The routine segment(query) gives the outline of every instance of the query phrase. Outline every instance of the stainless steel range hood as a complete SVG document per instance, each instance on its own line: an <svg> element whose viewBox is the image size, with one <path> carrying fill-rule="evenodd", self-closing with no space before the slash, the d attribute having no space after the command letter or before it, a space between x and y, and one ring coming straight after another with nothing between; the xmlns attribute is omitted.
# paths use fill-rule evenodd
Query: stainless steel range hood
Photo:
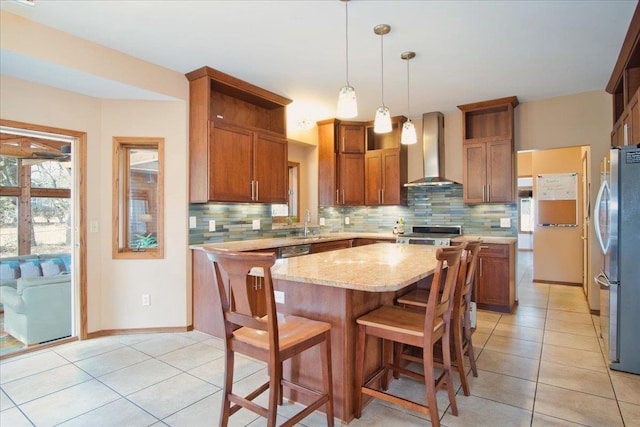
<svg viewBox="0 0 640 427"><path fill-rule="evenodd" d="M456 182L446 178L445 169L444 125L444 115L440 112L423 113L423 157L425 177L421 179L405 184L405 187L420 186L440 186L444 185L459 184Z"/></svg>

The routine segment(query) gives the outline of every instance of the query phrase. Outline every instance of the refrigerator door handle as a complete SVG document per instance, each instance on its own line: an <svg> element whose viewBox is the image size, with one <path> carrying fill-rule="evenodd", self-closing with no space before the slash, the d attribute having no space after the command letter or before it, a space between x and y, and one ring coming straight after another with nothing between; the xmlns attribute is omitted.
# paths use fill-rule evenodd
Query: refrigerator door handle
<svg viewBox="0 0 640 427"><path fill-rule="evenodd" d="M594 275L594 279L597 284L603 287L609 288L611 286L606 276L602 272L595 276Z"/></svg>
<svg viewBox="0 0 640 427"><path fill-rule="evenodd" d="M600 247L604 255L608 252L610 243L608 238L606 244L604 243L600 227L600 204L605 191L610 192L608 182L604 181L601 186L598 192L596 202L596 208L594 211L594 223L597 239Z"/></svg>

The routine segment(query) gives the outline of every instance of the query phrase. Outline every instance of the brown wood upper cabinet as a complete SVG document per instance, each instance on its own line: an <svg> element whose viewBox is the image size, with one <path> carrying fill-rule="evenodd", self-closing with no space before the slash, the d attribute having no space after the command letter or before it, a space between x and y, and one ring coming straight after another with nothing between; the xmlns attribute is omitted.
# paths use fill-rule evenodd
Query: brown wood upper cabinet
<svg viewBox="0 0 640 427"><path fill-rule="evenodd" d="M248 83L209 67L203 67L186 74L190 84L189 159L190 163L190 202L197 203L212 201L268 203L286 203L288 186L286 124L286 107L291 100Z"/></svg>
<svg viewBox="0 0 640 427"><path fill-rule="evenodd" d="M364 124L357 122L345 122L335 119L328 119L317 123L318 127L318 190L319 204L322 206L349 205L353 206L364 205Z"/></svg>
<svg viewBox="0 0 640 427"><path fill-rule="evenodd" d="M513 203L515 199L515 183L514 120L514 109L518 104L517 96L509 97L457 106L463 113L463 196L464 202L469 204L488 203Z"/></svg>
<svg viewBox="0 0 640 427"><path fill-rule="evenodd" d="M607 92L613 95L613 129L611 133L611 145L615 146L640 144L640 110L637 105L640 91L640 2L636 8L611 76L606 88Z"/></svg>
<svg viewBox="0 0 640 427"><path fill-rule="evenodd" d="M392 118L392 132L385 134L374 134L373 129L373 122L368 123L366 129L365 182L365 204L370 206L387 205L397 205L406 203L406 189L403 184L407 182L407 146L400 144L402 124L407 120L405 116L397 116Z"/></svg>

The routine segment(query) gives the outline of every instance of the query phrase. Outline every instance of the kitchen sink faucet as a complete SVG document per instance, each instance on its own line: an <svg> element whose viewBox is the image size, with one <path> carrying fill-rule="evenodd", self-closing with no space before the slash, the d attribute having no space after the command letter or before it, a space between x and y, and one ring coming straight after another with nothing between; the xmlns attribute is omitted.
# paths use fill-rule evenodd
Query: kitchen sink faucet
<svg viewBox="0 0 640 427"><path fill-rule="evenodd" d="M304 237L307 237L308 235L308 224L309 224L311 220L311 216L310 211L308 208L305 213L304 222Z"/></svg>

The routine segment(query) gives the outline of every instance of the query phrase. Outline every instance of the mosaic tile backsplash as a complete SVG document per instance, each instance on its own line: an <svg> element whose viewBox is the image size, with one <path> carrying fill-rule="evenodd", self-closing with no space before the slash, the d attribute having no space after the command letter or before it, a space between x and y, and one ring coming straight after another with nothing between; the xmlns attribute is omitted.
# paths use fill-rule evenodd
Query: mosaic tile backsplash
<svg viewBox="0 0 640 427"><path fill-rule="evenodd" d="M398 218L405 218L405 232L411 232L411 226L436 225L462 225L464 234L506 237L517 237L518 212L516 204L498 204L464 205L463 200L462 185L437 187L409 187L408 192L408 206L362 207L319 207L318 218L324 218L325 226L315 225L309 228L313 234L321 234L335 232L360 232L391 233ZM272 229L271 206L260 204L239 204L209 203L207 204L190 204L189 215L196 218L196 228L189 230L189 244L196 244L264 238L285 237L302 234L303 228L300 224ZM500 228L500 218L511 218L511 228ZM216 226L215 232L209 232L209 220L215 220ZM254 220L260 220L260 230L252 230ZM345 217L349 217L349 225L345 225Z"/></svg>

